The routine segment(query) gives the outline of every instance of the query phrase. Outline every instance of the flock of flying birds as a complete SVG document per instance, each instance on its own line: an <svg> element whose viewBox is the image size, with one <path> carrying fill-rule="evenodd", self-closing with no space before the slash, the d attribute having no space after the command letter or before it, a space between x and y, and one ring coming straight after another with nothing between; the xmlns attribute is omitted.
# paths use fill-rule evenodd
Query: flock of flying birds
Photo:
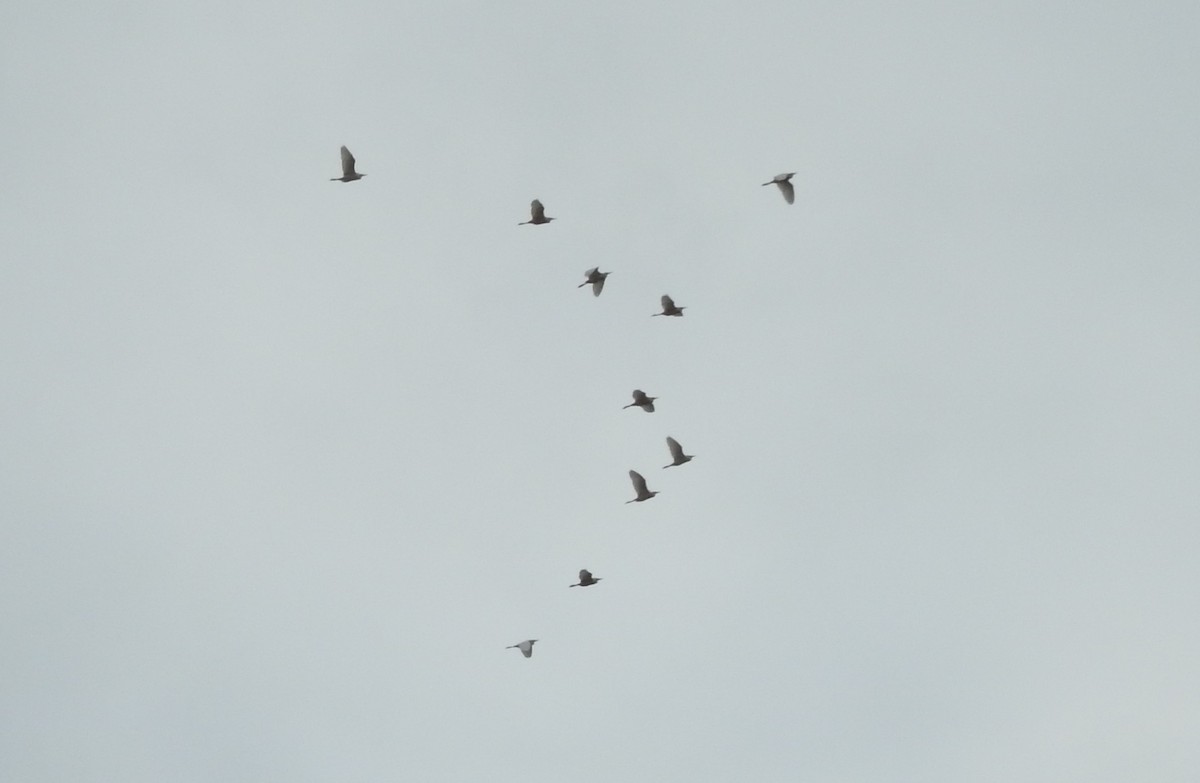
<svg viewBox="0 0 1200 783"><path fill-rule="evenodd" d="M331 178L331 181L351 182L367 176L356 171L356 160L345 145L340 149L343 177ZM659 492L649 490L645 479L638 471L630 470L629 474L636 496L625 503L643 502L652 498ZM796 172L778 174L762 186L776 185L789 205L794 203L794 188L790 181ZM687 455L678 441L668 435L666 441L672 460L664 469L683 465L693 459L694 455ZM604 287L609 272L600 272L597 267L585 271L585 281L577 287L591 285L594 296L599 297ZM622 408L638 407L649 414L655 411L654 402L657 397L647 395L643 390L635 389L632 393L632 402ZM536 199L531 202L531 218L517 225L544 225L556 219L545 215L544 205ZM681 317L686 306L677 306L670 296L664 294L661 298L662 312L651 314L655 316ZM597 584L602 578L593 576L589 570L583 568L579 573L579 581L568 587L588 587ZM528 639L505 649L519 649L526 658L531 658L536 639Z"/></svg>

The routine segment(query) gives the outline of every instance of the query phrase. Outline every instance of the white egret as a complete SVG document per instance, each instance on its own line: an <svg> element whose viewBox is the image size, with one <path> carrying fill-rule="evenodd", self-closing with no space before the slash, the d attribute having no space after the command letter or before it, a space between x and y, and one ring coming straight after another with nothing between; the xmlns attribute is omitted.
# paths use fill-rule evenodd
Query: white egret
<svg viewBox="0 0 1200 783"><path fill-rule="evenodd" d="M591 573L586 568L579 571L579 582L576 584L569 585L569 587L581 586L585 587L594 585L599 582L603 578L594 578Z"/></svg>
<svg viewBox="0 0 1200 783"><path fill-rule="evenodd" d="M666 440L668 447L673 459L672 463L663 467L664 469L674 466L680 466L693 459L693 455L688 455L684 454L681 444L672 437L668 436Z"/></svg>
<svg viewBox="0 0 1200 783"><path fill-rule="evenodd" d="M630 470L629 475L634 487L637 497L625 503L641 502L649 499L658 494L658 492L648 490L644 477L636 471Z"/></svg>
<svg viewBox="0 0 1200 783"><path fill-rule="evenodd" d="M367 175L358 173L355 169L356 162L354 157L345 145L340 148L343 174L341 178L331 178L331 181L351 182L360 179Z"/></svg>
<svg viewBox="0 0 1200 783"><path fill-rule="evenodd" d="M652 413L656 410L652 402L659 398L649 396L639 389L635 389L632 393L633 402L621 408L626 409L630 407L641 407L645 412Z"/></svg>
<svg viewBox="0 0 1200 783"><path fill-rule="evenodd" d="M652 314L654 316L682 316L686 306L681 307L677 307L671 297L664 294L661 298L661 304L664 312Z"/></svg>
<svg viewBox="0 0 1200 783"><path fill-rule="evenodd" d="M577 287L582 287L591 283L594 296L598 297L601 293L605 284L605 279L611 272L600 272L597 267L589 270L585 272L586 280Z"/></svg>
<svg viewBox="0 0 1200 783"><path fill-rule="evenodd" d="M529 639L521 642L517 644L506 647L506 649L519 649L524 656L524 657L529 658L532 656L533 646L537 639Z"/></svg>
<svg viewBox="0 0 1200 783"><path fill-rule="evenodd" d="M522 225L530 224L539 225L547 223L555 219L552 217L546 217L544 207L540 201L536 199L531 202L531 220L517 224Z"/></svg>
<svg viewBox="0 0 1200 783"><path fill-rule="evenodd" d="M763 187L774 184L778 187L785 200L789 205L794 203L794 188L790 180L797 172L791 172L789 173L783 173L776 175L770 182L762 183Z"/></svg>

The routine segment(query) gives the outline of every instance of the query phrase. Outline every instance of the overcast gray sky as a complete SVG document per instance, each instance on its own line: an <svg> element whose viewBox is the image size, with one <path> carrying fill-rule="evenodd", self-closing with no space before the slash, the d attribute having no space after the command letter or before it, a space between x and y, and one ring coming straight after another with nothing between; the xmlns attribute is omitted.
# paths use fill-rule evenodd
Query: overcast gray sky
<svg viewBox="0 0 1200 783"><path fill-rule="evenodd" d="M17 783L209 781L685 781L1194 783L1200 776L1200 265L1200 7L1191 2L237 3L9 3L0 9L0 141L8 152L0 195L0 779ZM629 468L644 471L658 498L630 506ZM355 152L365 180L338 184L340 144ZM595 265L613 272L600 299L575 287ZM664 436L675 435L696 460L668 472ZM796 170L794 207L760 182ZM621 409L634 387L660 397L657 413ZM650 318L664 292L688 308L683 319ZM556 222L517 228L536 196ZM605 580L589 590L566 589L583 566ZM532 660L504 647L537 637Z"/></svg>

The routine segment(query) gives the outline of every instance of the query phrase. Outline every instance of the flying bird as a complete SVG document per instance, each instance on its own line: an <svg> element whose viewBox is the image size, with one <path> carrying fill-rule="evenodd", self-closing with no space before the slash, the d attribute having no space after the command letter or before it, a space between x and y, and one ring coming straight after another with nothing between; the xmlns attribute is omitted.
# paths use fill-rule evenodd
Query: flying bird
<svg viewBox="0 0 1200 783"><path fill-rule="evenodd" d="M536 199L531 202L531 220L517 224L522 225L530 224L539 225L547 223L555 219L552 217L546 217L544 207L540 201Z"/></svg>
<svg viewBox="0 0 1200 783"><path fill-rule="evenodd" d="M611 272L600 272L597 267L589 270L585 272L586 280L577 287L582 287L591 283L594 296L598 297L601 293L605 284L605 279Z"/></svg>
<svg viewBox="0 0 1200 783"><path fill-rule="evenodd" d="M656 410L652 402L659 398L649 396L639 389L635 389L632 393L633 402L621 408L625 409L636 406L641 407L645 412L652 413Z"/></svg>
<svg viewBox="0 0 1200 783"><path fill-rule="evenodd" d="M349 182L361 179L365 174L356 173L355 166L356 162L354 157L345 145L340 148L343 174L341 178L331 178L331 181Z"/></svg>
<svg viewBox="0 0 1200 783"><path fill-rule="evenodd" d="M661 298L661 303L663 311L660 313L651 314L654 316L682 316L686 306L682 307L677 307L671 297L664 294Z"/></svg>
<svg viewBox="0 0 1200 783"><path fill-rule="evenodd" d="M680 466L693 459L693 455L685 455L680 443L672 437L668 436L666 441L673 460L671 464L662 467L665 469L674 466Z"/></svg>
<svg viewBox="0 0 1200 783"><path fill-rule="evenodd" d="M579 571L579 582L576 584L569 585L569 587L581 586L585 587L594 585L603 578L594 578L591 573L586 568Z"/></svg>
<svg viewBox="0 0 1200 783"><path fill-rule="evenodd" d="M506 649L511 649L515 648L520 650L524 657L529 658L532 656L533 646L537 639L529 639L521 642L517 644L506 647Z"/></svg>
<svg viewBox="0 0 1200 783"><path fill-rule="evenodd" d="M634 487L637 497L625 503L641 502L649 499L658 494L658 492L648 490L644 477L636 471L630 470L629 475Z"/></svg>
<svg viewBox="0 0 1200 783"><path fill-rule="evenodd" d="M763 187L773 184L778 187L785 200L789 205L794 203L794 188L790 180L797 172L783 173L776 175L770 182L762 183Z"/></svg>

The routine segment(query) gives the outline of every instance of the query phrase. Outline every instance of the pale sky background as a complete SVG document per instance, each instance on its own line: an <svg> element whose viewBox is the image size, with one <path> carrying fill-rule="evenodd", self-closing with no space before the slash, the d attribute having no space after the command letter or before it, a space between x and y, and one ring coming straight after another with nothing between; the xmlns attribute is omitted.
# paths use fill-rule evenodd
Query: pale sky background
<svg viewBox="0 0 1200 783"><path fill-rule="evenodd" d="M1196 783L1200 771L1200 8L1194 2L780 2L764 3L213 2L9 3L0 8L0 141L8 152L0 195L0 780L11 783L384 781L942 783ZM630 506L629 468L642 470L659 497ZM340 144L355 152L364 181L338 184ZM613 272L600 299L575 287L594 265ZM621 409L635 386L661 398L657 414ZM668 472L664 436L675 435L696 460ZM795 206L759 183L796 170ZM650 318L664 292L688 308L683 319ZM517 228L536 196L557 222ZM589 590L566 589L583 566L605 580ZM532 660L505 645L539 638Z"/></svg>

